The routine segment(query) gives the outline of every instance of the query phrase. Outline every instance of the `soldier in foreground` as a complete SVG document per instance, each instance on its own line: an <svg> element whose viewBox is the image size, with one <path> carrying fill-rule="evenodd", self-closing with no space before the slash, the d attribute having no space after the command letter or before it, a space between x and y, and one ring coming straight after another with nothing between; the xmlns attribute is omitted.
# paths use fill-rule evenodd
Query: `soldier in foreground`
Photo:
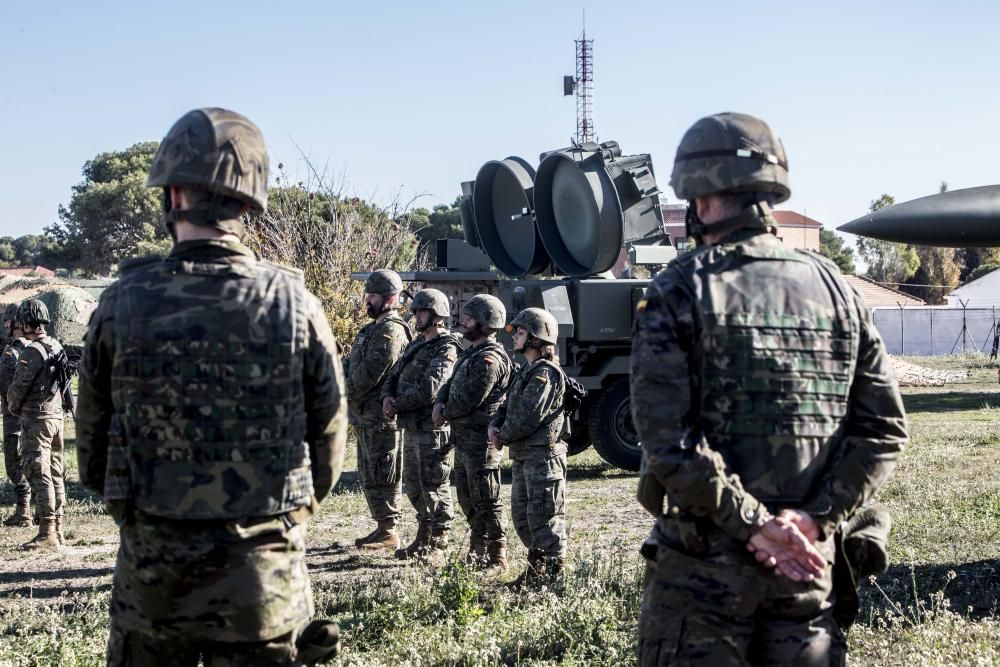
<svg viewBox="0 0 1000 667"><path fill-rule="evenodd" d="M338 348L318 300L306 290L301 272L258 260L241 241L244 232L241 215L267 207L268 158L263 137L254 123L232 111L212 108L190 111L173 126L154 157L147 185L164 189L166 224L176 243L167 258L146 258L123 264L118 282L105 290L87 331L81 368L77 442L81 482L104 497L120 526L121 541L113 583L108 665L198 665L276 665L307 664L336 650L336 626L318 621L308 624L313 609L305 558L305 523L339 478L345 445L346 409Z"/></svg>
<svg viewBox="0 0 1000 667"><path fill-rule="evenodd" d="M887 354L862 298L842 281L835 264L817 255L787 248L776 238L771 206L789 198L787 164L782 144L763 121L743 114L726 113L701 119L685 133L677 152L671 183L678 197L689 201L688 226L700 247L676 260L653 280L637 308L631 361L632 411L644 451L639 501L658 517L653 537L655 563L649 570L639 623L640 665L695 664L734 665L756 664L839 665L845 662L846 642L833 617L832 570L835 531L885 482L907 437L902 401Z"/></svg>
<svg viewBox="0 0 1000 667"><path fill-rule="evenodd" d="M18 303L7 305L3 315L3 326L9 337L0 357L0 406L3 418L3 440L5 473L15 489L16 501L15 512L2 523L6 526L27 527L32 521L30 502L30 486L21 468L19 444L20 430L20 419L8 411L6 395L17 367L20 355L29 342L24 338L21 325L17 320Z"/></svg>
<svg viewBox="0 0 1000 667"><path fill-rule="evenodd" d="M357 456L359 477L370 512L377 525L374 531L355 540L356 547L367 550L398 549L401 545L397 527L401 516L402 436L395 419L387 419L382 411L381 390L389 370L399 358L412 336L409 328L396 311L403 286L399 274L385 269L371 273L365 283L365 300L367 315L374 320L362 328L355 337L350 354L347 376L348 402L351 421L357 434Z"/></svg>
<svg viewBox="0 0 1000 667"><path fill-rule="evenodd" d="M39 531L35 538L21 546L22 549L56 549L63 543L62 519L65 500L63 473L63 404L62 387L59 381L60 365L66 363L65 353L59 341L47 335L46 326L50 320L48 308L38 299L28 299L19 306L16 318L22 324L24 335L29 342L19 356L16 369L7 392L7 406L9 413L20 420L21 432L19 443L22 470L34 495Z"/></svg>
<svg viewBox="0 0 1000 667"><path fill-rule="evenodd" d="M511 515L519 537L528 550L526 571L514 582L515 586L536 584L547 578L555 578L563 572L566 552L565 507L567 444L561 439L565 418L563 403L567 384L557 356L558 324L551 314L541 308L526 308L512 320L514 350L524 356L527 363L519 369L511 382L506 401L488 428L488 439L496 448L509 447L512 464Z"/></svg>
<svg viewBox="0 0 1000 667"><path fill-rule="evenodd" d="M454 517L449 479L451 470L449 432L447 428L435 426L432 420L432 410L442 386L450 379L460 346L459 339L447 329L445 323L451 311L447 297L437 289L424 289L416 294L410 304L415 329L421 335L410 343L402 356L391 369L382 391L385 419L397 418L404 431L403 489L417 513L418 531L412 543L394 553L397 558L406 559L418 556L430 558L442 552Z"/></svg>
<svg viewBox="0 0 1000 667"><path fill-rule="evenodd" d="M485 568L487 575L501 575L507 568L507 543L503 523L503 506L501 498L500 466L502 451L487 442L487 429L505 397L505 392L513 373L513 365L502 345L496 339L496 333L506 325L506 311L501 301L490 295L480 293L465 303L462 313L463 336L472 343L458 358L451 379L440 392L433 416L435 425L441 427L450 422L455 450L455 482L459 503L468 521L471 533L468 560Z"/></svg>

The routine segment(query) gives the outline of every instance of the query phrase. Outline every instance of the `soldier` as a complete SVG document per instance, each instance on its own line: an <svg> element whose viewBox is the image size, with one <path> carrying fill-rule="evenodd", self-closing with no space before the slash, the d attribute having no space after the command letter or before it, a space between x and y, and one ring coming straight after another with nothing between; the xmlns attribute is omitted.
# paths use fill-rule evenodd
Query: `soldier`
<svg viewBox="0 0 1000 667"><path fill-rule="evenodd" d="M24 338L21 325L17 320L18 303L8 304L3 315L3 326L10 337L0 357L0 405L3 417L3 441L5 470L8 478L15 488L16 498L15 513L3 521L5 526L25 527L31 525L32 519L30 507L30 486L21 468L19 447L20 419L8 411L6 395L18 364L18 358L29 342Z"/></svg>
<svg viewBox="0 0 1000 667"><path fill-rule="evenodd" d="M512 320L514 350L521 353L528 362L518 370L511 382L506 401L488 427L488 439L496 448L509 447L512 464L511 511L514 525L520 539L528 549L527 568L513 585L533 585L547 578L556 578L563 572L566 550L565 511L567 444L562 440L565 418L563 403L566 389L566 379L560 366L557 352L558 324L551 314L541 308L526 308Z"/></svg>
<svg viewBox="0 0 1000 667"><path fill-rule="evenodd" d="M484 566L489 575L501 575L507 568L506 537L503 525L500 472L502 452L487 441L487 427L502 403L513 371L513 365L502 345L496 339L496 334L506 324L506 311L499 299L486 293L475 296L466 303L462 312L463 337L472 343L459 357L451 379L441 391L433 413L435 426L441 427L450 422L455 450L455 483L459 502L471 529L469 561Z"/></svg>
<svg viewBox="0 0 1000 667"><path fill-rule="evenodd" d="M63 543L62 520L65 495L63 476L63 410L62 387L59 382L60 363L65 364L67 358L59 341L47 335L45 328L50 319L48 310L44 303L36 299L28 299L19 306L16 318L22 325L25 337L29 342L19 356L16 369L7 392L7 407L10 414L20 419L21 433L19 441L21 468L30 486L35 502L39 531L37 536L20 547L28 550L57 548Z"/></svg>
<svg viewBox="0 0 1000 667"><path fill-rule="evenodd" d="M335 626L317 620L306 626L313 609L305 557L305 522L338 481L345 448L346 407L337 345L318 300L307 291L300 271L261 261L241 242L244 232L241 216L267 206L268 155L260 130L241 114L211 107L186 113L170 130L153 159L147 186L164 188L165 223L176 244L167 257L137 259L122 265L119 280L103 292L86 336L80 374L77 442L81 482L104 497L120 526L120 545L113 582L108 665L197 665L244 664L296 665L336 649Z"/></svg>
<svg viewBox="0 0 1000 667"><path fill-rule="evenodd" d="M399 274L385 269L371 273L365 283L366 314L374 320L359 331L352 345L347 374L348 402L351 421L357 434L357 455L359 476L372 518L377 522L376 530L355 540L356 547L368 550L398 549L401 545L397 529L401 514L402 436L395 421L385 418L381 404L381 391L388 372L412 338L409 328L396 311L403 286Z"/></svg>
<svg viewBox="0 0 1000 667"><path fill-rule="evenodd" d="M688 230L700 246L676 260L654 279L637 307L631 363L632 411L643 448L640 502L658 517L651 544L656 561L650 566L639 621L639 661L641 665L691 664L844 664L846 645L832 616L831 571L837 526L873 495L890 473L907 438L903 406L887 353L862 298L842 281L835 264L818 255L785 247L776 236L771 206L790 197L786 158L780 141L763 121L743 114L725 113L701 119L683 135L670 182L679 198L688 200Z"/></svg>
<svg viewBox="0 0 1000 667"><path fill-rule="evenodd" d="M451 470L449 432L446 427L437 428L432 421L432 410L442 386L450 379L460 345L458 337L448 331L445 322L451 311L447 297L437 289L424 289L416 294L410 304L415 328L421 335L408 345L402 357L394 364L383 387L383 409L386 419L398 418L404 432L403 487L417 514L418 530L414 540L406 547L395 552L396 558L432 557L440 553L446 544L453 516L449 476Z"/></svg>

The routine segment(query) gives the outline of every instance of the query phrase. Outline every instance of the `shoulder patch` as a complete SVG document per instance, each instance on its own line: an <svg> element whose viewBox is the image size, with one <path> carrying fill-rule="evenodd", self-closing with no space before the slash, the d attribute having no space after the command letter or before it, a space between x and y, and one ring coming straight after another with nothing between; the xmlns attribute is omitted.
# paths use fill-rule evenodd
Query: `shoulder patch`
<svg viewBox="0 0 1000 667"><path fill-rule="evenodd" d="M644 298L637 302L636 308L636 312L641 313L645 310L648 304L648 299Z"/></svg>
<svg viewBox="0 0 1000 667"><path fill-rule="evenodd" d="M383 333L382 337L387 340L393 340L393 338L390 334L386 333Z"/></svg>
<svg viewBox="0 0 1000 667"><path fill-rule="evenodd" d="M496 363L496 359L491 355L488 354L483 356L483 360L487 365L491 365L495 363Z"/></svg>
<svg viewBox="0 0 1000 667"><path fill-rule="evenodd" d="M546 384L548 383L548 379L545 374L539 374L534 377L534 379L538 381Z"/></svg>

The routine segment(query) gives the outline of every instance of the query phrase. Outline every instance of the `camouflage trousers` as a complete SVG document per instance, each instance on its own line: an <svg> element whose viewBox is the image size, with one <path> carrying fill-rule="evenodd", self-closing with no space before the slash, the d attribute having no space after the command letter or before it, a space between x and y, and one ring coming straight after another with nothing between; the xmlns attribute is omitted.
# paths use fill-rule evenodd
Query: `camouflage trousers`
<svg viewBox="0 0 1000 667"><path fill-rule="evenodd" d="M449 442L449 431L445 429L433 430L405 429L403 438L404 444L403 489L416 511L418 524L428 524L432 530L444 530L449 529L454 517L450 485L451 459L452 448Z"/></svg>
<svg viewBox="0 0 1000 667"><path fill-rule="evenodd" d="M657 550L656 562L648 564L645 589L639 619L639 666L643 667L711 665L730 666L760 665L833 666L845 665L846 642L832 615L832 566L812 583L797 583L757 566L748 554L718 562L708 562L662 545Z"/></svg>
<svg viewBox="0 0 1000 667"><path fill-rule="evenodd" d="M358 427L355 428L357 436L357 454L359 478L372 518L381 526L394 527L398 524L401 514L401 509L403 457L402 432L395 428Z"/></svg>
<svg viewBox="0 0 1000 667"><path fill-rule="evenodd" d="M112 621L107 656L107 667L196 667L200 664L210 667L245 667L266 666L283 667L294 664L296 652L292 633L268 641L227 643L202 640L164 639L153 634L124 630Z"/></svg>
<svg viewBox="0 0 1000 667"><path fill-rule="evenodd" d="M34 497L36 517L39 521L52 520L62 515L65 501L65 492L63 474L63 416L53 417L23 416L21 422L22 429L19 444L21 455L21 468L29 484Z"/></svg>
<svg viewBox="0 0 1000 667"><path fill-rule="evenodd" d="M230 645L250 642L256 644L282 637L306 625L314 610L305 559L305 527L286 515L235 520L172 520L132 511L120 528L121 539L114 574L110 610L116 633L112 633L109 652L132 633L161 642L173 642L192 651L217 643ZM128 644L121 651L140 650Z"/></svg>
<svg viewBox="0 0 1000 667"><path fill-rule="evenodd" d="M30 494L30 486L22 470L19 450L20 426L18 418L5 412L3 416L3 442L5 473L15 488L16 498L20 501L27 498Z"/></svg>
<svg viewBox="0 0 1000 667"><path fill-rule="evenodd" d="M472 535L493 541L506 537L503 525L503 505L501 497L500 463L502 456L502 452L484 442L476 448L458 446L455 450L455 484L459 504L469 524Z"/></svg>
<svg viewBox="0 0 1000 667"><path fill-rule="evenodd" d="M566 557L565 501L567 456L563 454L546 458L512 458L511 516L518 536L528 549L544 552L549 557Z"/></svg>

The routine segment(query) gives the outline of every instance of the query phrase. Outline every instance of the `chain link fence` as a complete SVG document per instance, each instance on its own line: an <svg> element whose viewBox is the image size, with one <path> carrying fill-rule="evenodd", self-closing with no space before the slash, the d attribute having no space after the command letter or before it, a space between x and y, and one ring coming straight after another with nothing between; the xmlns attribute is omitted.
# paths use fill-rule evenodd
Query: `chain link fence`
<svg viewBox="0 0 1000 667"><path fill-rule="evenodd" d="M885 342L889 353L895 355L932 356L975 352L994 353L997 334L998 308L908 307L900 308L878 307L873 310L874 322Z"/></svg>

